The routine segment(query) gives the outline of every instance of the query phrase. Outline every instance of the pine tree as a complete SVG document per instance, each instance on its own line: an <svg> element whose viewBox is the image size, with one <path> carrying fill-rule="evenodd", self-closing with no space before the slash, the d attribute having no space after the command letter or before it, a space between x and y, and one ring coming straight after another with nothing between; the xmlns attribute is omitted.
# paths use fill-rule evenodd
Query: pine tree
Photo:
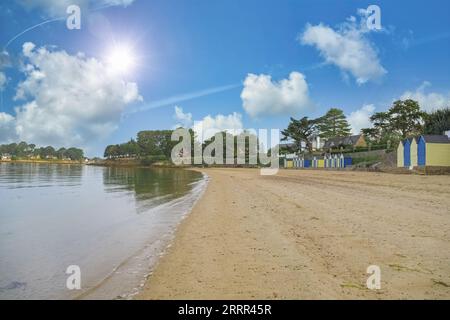
<svg viewBox="0 0 450 320"><path fill-rule="evenodd" d="M319 118L319 122L318 127L320 133L320 137L327 139L335 137L341 137L350 135L351 130L350 126L347 121L346 117L341 109L331 108L323 117Z"/></svg>
<svg viewBox="0 0 450 320"><path fill-rule="evenodd" d="M312 150L312 145L310 139L316 132L317 119L308 119L308 117L304 117L298 120L291 117L290 122L287 129L286 129L281 132L283 137L281 140L291 139L295 142L296 146L296 151L301 150L301 142L305 142L307 148L310 153Z"/></svg>

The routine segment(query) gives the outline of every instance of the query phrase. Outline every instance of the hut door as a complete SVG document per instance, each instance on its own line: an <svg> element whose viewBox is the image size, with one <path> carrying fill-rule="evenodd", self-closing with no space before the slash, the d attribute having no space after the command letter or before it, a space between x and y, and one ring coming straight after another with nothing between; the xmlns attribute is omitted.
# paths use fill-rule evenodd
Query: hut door
<svg viewBox="0 0 450 320"><path fill-rule="evenodd" d="M418 165L421 166L425 166L426 162L426 147L425 142L423 138L420 138L418 142L417 151L418 161Z"/></svg>

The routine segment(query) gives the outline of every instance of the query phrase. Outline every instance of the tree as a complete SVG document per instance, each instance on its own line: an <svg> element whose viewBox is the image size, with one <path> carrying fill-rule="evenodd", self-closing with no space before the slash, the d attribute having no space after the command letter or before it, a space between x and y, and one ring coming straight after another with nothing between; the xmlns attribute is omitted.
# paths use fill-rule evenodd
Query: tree
<svg viewBox="0 0 450 320"><path fill-rule="evenodd" d="M66 152L67 157L68 157L72 160L78 160L78 161L83 159L84 158L84 154L83 150L76 148L73 147L66 150Z"/></svg>
<svg viewBox="0 0 450 320"><path fill-rule="evenodd" d="M361 130L361 131L365 138L368 142L377 143L381 143L379 144L385 143L390 140L395 136L391 129L391 120L389 112L377 112L370 117L370 120L373 124L373 128L365 128Z"/></svg>
<svg viewBox="0 0 450 320"><path fill-rule="evenodd" d="M362 133L367 143L374 143L378 141L378 130L375 128L363 128L365 129L361 129L361 133Z"/></svg>
<svg viewBox="0 0 450 320"><path fill-rule="evenodd" d="M426 114L420 110L419 102L409 99L403 101L401 100L395 101L393 105L389 110L390 124L390 128L395 131L399 133L403 139L409 136L420 134L423 130L423 121L426 116Z"/></svg>
<svg viewBox="0 0 450 320"><path fill-rule="evenodd" d="M317 133L317 125L318 119L308 119L308 117L304 117L298 120L291 117L290 122L287 129L282 131L282 140L292 139L296 145L296 151L301 150L301 142L304 141L309 152L313 151L312 150L312 144L310 138L313 134Z"/></svg>
<svg viewBox="0 0 450 320"><path fill-rule="evenodd" d="M48 146L44 148L41 148L41 152L40 155L43 159L52 157L56 155L56 153L55 149L51 146Z"/></svg>
<svg viewBox="0 0 450 320"><path fill-rule="evenodd" d="M56 151L56 156L57 154L58 159L64 159L66 156L67 149L63 147L61 148Z"/></svg>
<svg viewBox="0 0 450 320"><path fill-rule="evenodd" d="M173 147L178 143L174 141L171 141L172 130L153 130L151 131L142 131L138 133L137 142L140 148L141 155L147 156L148 155L162 155L166 157L166 159L170 159L171 155L171 151Z"/></svg>
<svg viewBox="0 0 450 320"><path fill-rule="evenodd" d="M427 114L425 118L424 131L425 134L431 134L440 135L449 130L450 130L450 108L446 108L444 109L435 111L429 114Z"/></svg>
<svg viewBox="0 0 450 320"><path fill-rule="evenodd" d="M105 158L113 158L117 156L118 154L118 146L116 145L108 145L105 150L104 155Z"/></svg>
<svg viewBox="0 0 450 320"><path fill-rule="evenodd" d="M350 135L351 130L350 126L347 121L346 117L344 113L341 109L335 108L330 108L324 116L318 119L318 129L320 133L320 137L328 139L330 138L337 137L341 136L341 137Z"/></svg>
<svg viewBox="0 0 450 320"><path fill-rule="evenodd" d="M397 141L404 139L410 136L418 135L423 132L423 123L426 118L426 113L421 111L418 102L409 99L403 101L399 100L394 102L390 109L385 112L378 112L371 116L370 119L373 124L373 128L361 129L367 140L372 142L376 142L380 144L386 144L395 145Z"/></svg>

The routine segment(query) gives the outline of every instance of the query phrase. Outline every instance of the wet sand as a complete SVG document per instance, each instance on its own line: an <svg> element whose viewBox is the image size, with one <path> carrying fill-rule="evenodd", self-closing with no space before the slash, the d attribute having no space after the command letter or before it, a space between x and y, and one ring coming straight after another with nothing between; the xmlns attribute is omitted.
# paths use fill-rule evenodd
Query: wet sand
<svg viewBox="0 0 450 320"><path fill-rule="evenodd" d="M450 176L399 175L378 173L300 170L281 170L277 176L260 176L258 170L244 169L204 169L210 180L206 192L180 226L172 245L166 255L162 257L137 298L142 299L411 299L450 299ZM365 286L368 275L365 271L369 265L378 265L381 269L381 290L370 290Z"/></svg>

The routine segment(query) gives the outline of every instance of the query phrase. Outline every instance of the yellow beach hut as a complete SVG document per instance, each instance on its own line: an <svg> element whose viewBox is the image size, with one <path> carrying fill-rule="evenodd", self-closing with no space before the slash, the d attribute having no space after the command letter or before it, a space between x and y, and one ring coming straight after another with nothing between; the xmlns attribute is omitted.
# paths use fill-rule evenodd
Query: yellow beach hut
<svg viewBox="0 0 450 320"><path fill-rule="evenodd" d="M445 135L421 135L417 140L417 144L418 166L450 166L450 142L449 138Z"/></svg>
<svg viewBox="0 0 450 320"><path fill-rule="evenodd" d="M324 159L319 159L317 163L317 167L320 168L324 168Z"/></svg>

